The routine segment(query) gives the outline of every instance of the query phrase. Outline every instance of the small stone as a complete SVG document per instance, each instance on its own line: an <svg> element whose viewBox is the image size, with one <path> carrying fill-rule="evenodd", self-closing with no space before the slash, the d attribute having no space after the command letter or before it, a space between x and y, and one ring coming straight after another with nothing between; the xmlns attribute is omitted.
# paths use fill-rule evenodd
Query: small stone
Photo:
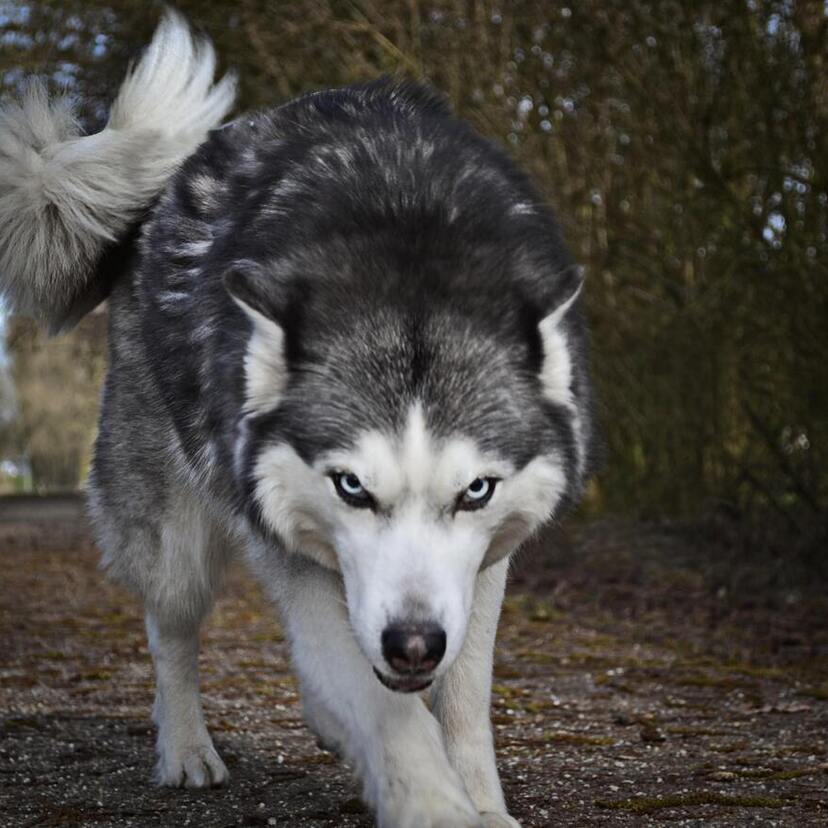
<svg viewBox="0 0 828 828"><path fill-rule="evenodd" d="M650 724L647 724L642 727L640 732L641 740L645 742L662 742L666 741L666 736L660 729L655 726Z"/></svg>

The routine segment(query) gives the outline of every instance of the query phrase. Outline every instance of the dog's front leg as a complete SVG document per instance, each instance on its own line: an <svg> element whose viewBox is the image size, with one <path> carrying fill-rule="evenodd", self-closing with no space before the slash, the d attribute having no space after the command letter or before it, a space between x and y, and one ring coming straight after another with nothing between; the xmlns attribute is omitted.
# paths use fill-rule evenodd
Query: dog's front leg
<svg viewBox="0 0 828 828"><path fill-rule="evenodd" d="M448 754L452 765L460 775L487 828L519 828L519 824L508 815L497 770L490 716L493 650L508 568L508 557L478 574L467 636L460 654L434 688L434 712L442 726Z"/></svg>
<svg viewBox="0 0 828 828"><path fill-rule="evenodd" d="M155 613L148 612L146 620L150 650L152 654L156 672L156 696L152 714L158 728L157 746L158 758L156 773L157 781L163 785L194 787L198 788L226 783L228 771L215 749L205 724L198 688L198 623L163 622Z"/></svg>
<svg viewBox="0 0 828 828"><path fill-rule="evenodd" d="M389 828L481 828L484 824L464 788L462 781L449 762L438 723L418 695L396 693L383 687L359 648L350 627L342 584L337 575L312 563L293 557L286 565L276 590L292 644L294 661L304 689L315 707L323 706L324 717L336 722L340 730L334 737L363 780L365 799L376 809L379 827Z"/></svg>

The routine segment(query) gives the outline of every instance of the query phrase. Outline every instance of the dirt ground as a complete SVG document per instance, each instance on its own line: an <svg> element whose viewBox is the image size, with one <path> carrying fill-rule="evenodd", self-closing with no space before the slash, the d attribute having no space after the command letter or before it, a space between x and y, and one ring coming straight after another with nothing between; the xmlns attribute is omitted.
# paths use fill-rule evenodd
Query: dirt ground
<svg viewBox="0 0 828 828"><path fill-rule="evenodd" d="M828 631L824 583L789 586L783 562L730 557L725 543L672 527L603 523L559 533L522 555L504 610L497 653L493 712L501 771L511 812L525 827L653 824L806 826L828 823ZM139 608L132 597L103 579L83 523L64 503L51 517L40 508L0 512L0 826L371 826L347 767L319 748L302 722L296 685L275 613L242 569L235 570L205 632L201 667L207 720L233 777L227 788L200 792L157 789L150 784L154 738L149 719L153 683Z"/></svg>

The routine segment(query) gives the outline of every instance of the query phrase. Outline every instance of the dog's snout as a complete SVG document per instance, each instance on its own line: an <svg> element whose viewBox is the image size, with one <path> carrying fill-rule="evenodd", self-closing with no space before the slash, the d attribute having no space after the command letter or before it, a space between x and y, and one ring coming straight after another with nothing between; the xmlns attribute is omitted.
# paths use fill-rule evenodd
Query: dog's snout
<svg viewBox="0 0 828 828"><path fill-rule="evenodd" d="M391 624L382 632L382 647L384 658L395 671L403 673L431 672L442 659L446 649L446 633L438 624Z"/></svg>

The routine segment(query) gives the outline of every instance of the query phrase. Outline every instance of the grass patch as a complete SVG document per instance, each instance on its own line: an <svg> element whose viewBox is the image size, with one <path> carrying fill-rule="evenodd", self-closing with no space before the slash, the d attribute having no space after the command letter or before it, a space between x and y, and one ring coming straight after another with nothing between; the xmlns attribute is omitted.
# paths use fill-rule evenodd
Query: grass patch
<svg viewBox="0 0 828 828"><path fill-rule="evenodd" d="M716 805L728 807L763 808L780 808L784 806L784 801L778 798L765 796L743 796L723 794L715 792L697 792L695 793L666 795L659 797L637 797L619 800L599 800L594 803L599 807L614 810L619 810L642 815L652 814L664 809L682 807L696 807L708 805Z"/></svg>

